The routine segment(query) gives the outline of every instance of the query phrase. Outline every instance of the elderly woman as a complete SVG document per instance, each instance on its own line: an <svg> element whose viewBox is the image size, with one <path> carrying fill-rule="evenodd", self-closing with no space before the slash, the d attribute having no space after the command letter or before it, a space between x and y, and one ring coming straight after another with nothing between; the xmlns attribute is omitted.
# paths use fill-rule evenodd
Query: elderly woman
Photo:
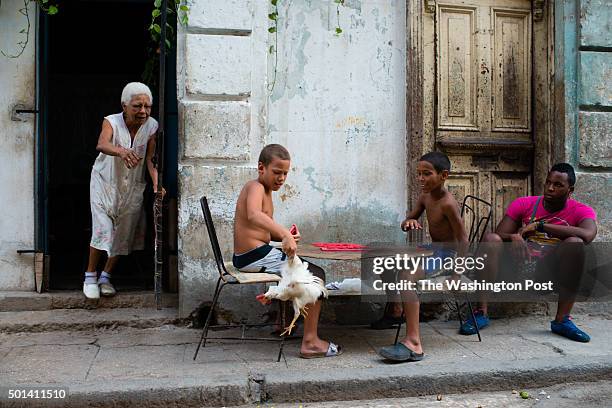
<svg viewBox="0 0 612 408"><path fill-rule="evenodd" d="M144 226L143 193L145 189L144 162L152 179L155 193L157 188L158 173L152 162L152 158L155 151L155 137L158 126L157 121L150 116L152 101L151 91L145 84L133 82L126 85L121 96L122 112L104 117L97 147L100 153L93 166L90 184L90 202L92 217L92 235L89 252L89 259L83 287L83 292L87 298L94 299L104 296L113 296L116 292L110 281L112 271L120 255L128 255L132 250L144 249ZM96 269L100 258L105 250L108 256L103 271L98 279Z"/></svg>

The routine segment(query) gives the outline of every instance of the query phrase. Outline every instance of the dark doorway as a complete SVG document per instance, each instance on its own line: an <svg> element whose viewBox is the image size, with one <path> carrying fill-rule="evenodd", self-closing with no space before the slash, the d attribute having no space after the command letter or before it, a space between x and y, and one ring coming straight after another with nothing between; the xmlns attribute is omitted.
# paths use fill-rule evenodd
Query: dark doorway
<svg viewBox="0 0 612 408"><path fill-rule="evenodd" d="M104 116L121 112L120 98L122 89L129 82L136 81L145 82L142 77L151 43L147 28L151 22L152 1L108 1L80 0L60 2L60 11L57 15L44 18L43 65L42 83L44 88L43 106L45 122L43 136L46 142L47 252L50 256L50 289L80 289L87 260L91 231L91 217L89 199L89 187L91 168L97 155L96 146ZM147 237L145 250L122 257L113 274L113 281L118 289L153 289L153 239L151 190L149 185L144 201L147 218ZM153 93L154 101L153 117L158 118L157 84L148 83ZM177 106L175 100L166 102L169 107ZM176 135L176 131L167 131L167 144L170 135ZM169 59L168 64L173 66L175 61ZM175 86L175 76L169 80ZM164 172L172 175L172 168Z"/></svg>

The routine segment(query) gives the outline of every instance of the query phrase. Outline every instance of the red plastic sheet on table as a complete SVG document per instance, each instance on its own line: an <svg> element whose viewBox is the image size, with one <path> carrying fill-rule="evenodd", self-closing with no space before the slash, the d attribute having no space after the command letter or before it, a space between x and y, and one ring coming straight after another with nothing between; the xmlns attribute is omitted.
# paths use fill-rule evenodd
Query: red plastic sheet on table
<svg viewBox="0 0 612 408"><path fill-rule="evenodd" d="M348 243L335 243L321 242L317 242L312 244L314 246L319 248L323 251L335 252L346 251L362 251L366 249L366 246L360 244Z"/></svg>

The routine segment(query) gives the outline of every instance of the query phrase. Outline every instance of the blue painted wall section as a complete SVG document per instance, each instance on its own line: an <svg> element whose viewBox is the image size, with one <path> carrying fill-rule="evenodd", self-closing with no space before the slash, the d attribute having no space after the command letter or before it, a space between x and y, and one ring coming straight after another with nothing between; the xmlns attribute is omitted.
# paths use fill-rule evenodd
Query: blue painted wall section
<svg viewBox="0 0 612 408"><path fill-rule="evenodd" d="M598 213L599 225L598 240L607 241L612 239L612 60L612 2L608 0L556 0L555 5L555 54L556 66L555 83L557 91L562 97L556 97L557 109L564 119L564 125L557 128L556 138L565 141L562 151L557 150L555 160L567 160L576 167L578 175L576 198L594 207Z"/></svg>

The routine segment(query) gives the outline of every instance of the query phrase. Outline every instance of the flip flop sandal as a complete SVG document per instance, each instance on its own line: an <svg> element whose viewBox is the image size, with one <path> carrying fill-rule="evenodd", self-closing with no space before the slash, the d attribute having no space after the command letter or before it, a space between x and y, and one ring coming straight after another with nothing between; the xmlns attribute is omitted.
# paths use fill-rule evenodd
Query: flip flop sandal
<svg viewBox="0 0 612 408"><path fill-rule="evenodd" d="M327 352L309 353L300 353L300 357L306 359L319 358L332 357L341 355L344 351L342 346L336 344L330 341Z"/></svg>
<svg viewBox="0 0 612 408"><path fill-rule="evenodd" d="M379 355L386 359L399 362L415 361L419 361L423 359L425 353L417 353L412 350L406 346L402 343L398 343L392 346L388 346L384 347L379 350Z"/></svg>

